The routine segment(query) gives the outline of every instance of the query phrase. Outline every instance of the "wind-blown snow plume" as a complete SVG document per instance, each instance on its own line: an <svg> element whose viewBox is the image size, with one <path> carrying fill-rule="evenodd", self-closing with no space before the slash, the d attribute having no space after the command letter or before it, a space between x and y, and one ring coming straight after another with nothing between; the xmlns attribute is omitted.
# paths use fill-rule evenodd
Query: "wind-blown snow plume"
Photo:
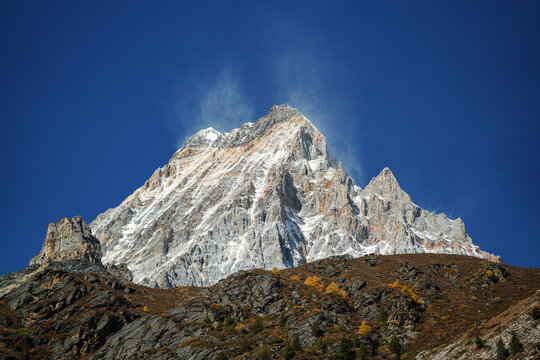
<svg viewBox="0 0 540 360"><path fill-rule="evenodd" d="M340 62L332 56L325 38L316 33L311 33L310 40L295 45L295 47L277 48L275 57L272 64L275 81L276 98L280 99L298 109L324 133L327 139L328 145L334 155L342 162L344 167L355 180L362 181L364 176L361 161L361 156L358 152L357 139L353 137L361 134L359 127L362 119L360 114L351 110L350 106L327 89L336 88L335 79L339 75Z"/></svg>
<svg viewBox="0 0 540 360"><path fill-rule="evenodd" d="M176 105L177 109L177 115L186 131L186 133L191 134L202 128L212 127L220 131L229 130L254 118L254 111L253 107L245 94L238 77L233 76L231 70L225 69L210 81L203 81L189 89L183 90ZM178 147L182 145L187 137L183 137L178 140Z"/></svg>

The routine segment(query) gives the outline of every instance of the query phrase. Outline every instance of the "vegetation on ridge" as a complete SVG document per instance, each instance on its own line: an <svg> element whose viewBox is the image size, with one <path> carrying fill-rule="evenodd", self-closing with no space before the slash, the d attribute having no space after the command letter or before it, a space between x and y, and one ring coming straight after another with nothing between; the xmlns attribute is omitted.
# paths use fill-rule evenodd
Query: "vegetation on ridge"
<svg viewBox="0 0 540 360"><path fill-rule="evenodd" d="M482 337L488 322L519 300L531 297L539 287L540 271L492 263L475 258L452 255L413 255L369 256L357 259L334 257L291 269L270 271L256 270L239 272L209 288L182 287L170 289L154 289L128 283L121 283L100 275L48 270L31 276L20 288L0 298L0 357L22 358L137 358L141 359L170 358L241 359L301 358L312 359L411 359L424 350L451 343L456 338L470 332L471 348L517 358L534 350L517 334L501 346L487 347ZM526 317L534 322L535 310L527 310Z"/></svg>

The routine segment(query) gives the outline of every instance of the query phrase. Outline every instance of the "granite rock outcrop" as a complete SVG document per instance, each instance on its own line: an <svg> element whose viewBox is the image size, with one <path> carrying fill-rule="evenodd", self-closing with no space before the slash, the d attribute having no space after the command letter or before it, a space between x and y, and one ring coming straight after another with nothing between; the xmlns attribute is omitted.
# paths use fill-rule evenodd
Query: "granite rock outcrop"
<svg viewBox="0 0 540 360"><path fill-rule="evenodd" d="M46 236L41 250L39 254L30 260L30 265L38 265L65 260L82 259L95 263L101 263L101 259L102 255L100 242L93 236L90 228L86 222L80 216L76 216L70 219L66 217L62 218L55 223L49 224Z"/></svg>

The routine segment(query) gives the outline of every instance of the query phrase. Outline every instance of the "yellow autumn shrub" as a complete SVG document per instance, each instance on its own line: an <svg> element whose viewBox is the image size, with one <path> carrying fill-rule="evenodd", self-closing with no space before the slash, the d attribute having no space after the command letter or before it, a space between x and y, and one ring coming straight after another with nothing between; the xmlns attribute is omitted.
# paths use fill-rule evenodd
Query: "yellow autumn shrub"
<svg viewBox="0 0 540 360"><path fill-rule="evenodd" d="M318 290L319 291L323 291L324 289L324 285L323 285L320 277L316 276L308 276L304 284L314 288Z"/></svg>
<svg viewBox="0 0 540 360"><path fill-rule="evenodd" d="M418 295L415 293L413 291L407 284L404 284L399 281L399 279L396 279L393 283L389 284L388 285L393 288L397 288L400 289L401 294L405 295L412 298L415 302L419 303L421 302Z"/></svg>
<svg viewBox="0 0 540 360"><path fill-rule="evenodd" d="M338 287L333 281L332 283L330 283L326 289L325 293L328 294L335 294L345 297L347 296L346 292Z"/></svg>
<svg viewBox="0 0 540 360"><path fill-rule="evenodd" d="M368 325L364 319L359 327L357 334L361 336L365 336L369 334L370 333L372 329L371 326Z"/></svg>
<svg viewBox="0 0 540 360"><path fill-rule="evenodd" d="M235 331L238 333L248 333L247 328L245 324L240 323L235 326Z"/></svg>

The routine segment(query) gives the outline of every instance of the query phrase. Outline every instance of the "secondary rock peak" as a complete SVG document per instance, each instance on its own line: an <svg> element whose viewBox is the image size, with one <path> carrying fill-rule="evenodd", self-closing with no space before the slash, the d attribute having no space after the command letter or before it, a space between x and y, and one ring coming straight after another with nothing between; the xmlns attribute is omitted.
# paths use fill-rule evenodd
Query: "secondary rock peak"
<svg viewBox="0 0 540 360"><path fill-rule="evenodd" d="M37 264L42 264L64 260L74 260L85 259L91 262L101 263L101 249L99 241L94 237L88 224L80 216L76 216L70 219L66 217L59 220L55 223L49 224L45 240L40 253L30 261L30 265Z"/></svg>
<svg viewBox="0 0 540 360"><path fill-rule="evenodd" d="M411 202L411 198L406 192L401 189L397 180L391 170L386 166L379 174L377 177L373 178L367 186L366 185L365 191L369 193L374 193L386 198L394 200L399 200Z"/></svg>

